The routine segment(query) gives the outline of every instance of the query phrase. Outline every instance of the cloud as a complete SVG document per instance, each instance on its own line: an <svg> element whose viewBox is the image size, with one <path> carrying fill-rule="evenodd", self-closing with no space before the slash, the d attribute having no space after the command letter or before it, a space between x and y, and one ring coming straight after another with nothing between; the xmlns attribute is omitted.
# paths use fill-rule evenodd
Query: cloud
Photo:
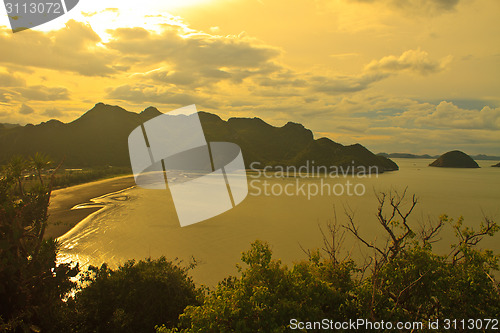
<svg viewBox="0 0 500 333"><path fill-rule="evenodd" d="M185 106L183 105L197 104L205 106L212 105L208 98L203 97L199 94L189 94L181 92L177 92L169 91L167 88L150 85L143 85L139 84L134 86L128 85L124 85L114 88L108 89L107 98L132 102L137 103L154 103L180 105Z"/></svg>
<svg viewBox="0 0 500 333"><path fill-rule="evenodd" d="M488 106L485 107L480 110L474 110L462 109L450 102L443 101L434 108L426 110L426 114L418 116L415 120L415 124L435 127L465 129L479 129L500 130L500 108L492 108Z"/></svg>
<svg viewBox="0 0 500 333"><path fill-rule="evenodd" d="M248 37L243 34L237 35L221 36L186 30L174 25L166 25L161 32L155 32L141 28L121 28L107 31L112 37L105 47L125 55L123 61L131 65L147 65L156 69L143 73L135 74L160 83L198 87L212 84L225 80L240 82L247 77L271 73L280 68L275 63L276 58L282 54L280 50Z"/></svg>
<svg viewBox="0 0 500 333"><path fill-rule="evenodd" d="M21 94L21 96L28 100L48 101L63 100L69 100L69 93L67 89L63 87L48 87L40 85L35 86L30 86L26 88L20 88L16 90Z"/></svg>
<svg viewBox="0 0 500 333"><path fill-rule="evenodd" d="M51 117L59 117L63 115L63 114L59 109L55 108L49 108L44 111L43 114L44 115Z"/></svg>
<svg viewBox="0 0 500 333"><path fill-rule="evenodd" d="M416 50L408 50L402 53L399 57L392 55L384 57L379 60L374 60L364 67L366 71L370 71L390 73L395 73L403 71L408 71L422 75L426 75L443 71L451 61L451 56L445 57L439 61L431 60L427 52L418 49Z"/></svg>
<svg viewBox="0 0 500 333"><path fill-rule="evenodd" d="M355 75L315 75L298 73L291 70L279 69L265 76L257 77L254 81L261 86L279 89L283 87L294 88L304 88L301 93L305 95L309 92L318 92L333 96L350 93L354 93L366 90L374 84L394 75L404 72L411 72L423 75L427 75L437 73L443 71L451 60L449 56L439 61L431 60L427 52L418 50L408 50L398 57L392 55L384 57L379 60L374 60L365 66L363 71L359 74ZM300 94L297 90L288 92L295 95ZM271 92L267 91L264 95L272 96Z"/></svg>
<svg viewBox="0 0 500 333"><path fill-rule="evenodd" d="M108 31L113 38L105 45L109 48L130 55L140 57L135 61L142 62L145 58L151 63L163 62L172 63L179 66L186 65L194 65L196 69L201 66L205 67L209 66L213 68L225 67L248 68L258 68L273 58L281 54L280 50L261 43L242 34L238 35L220 36L207 34L199 32L184 34L178 26L167 25L162 32L158 33L141 28L121 28Z"/></svg>
<svg viewBox="0 0 500 333"><path fill-rule="evenodd" d="M455 10L461 0L348 0L349 2L366 3L380 3L403 11L409 13L429 14L433 15L451 11Z"/></svg>
<svg viewBox="0 0 500 333"><path fill-rule="evenodd" d="M19 34L13 34L5 27L0 29L0 45L2 45L2 52L0 52L0 63L44 68L74 72L87 76L105 76L118 72L112 65L116 64L114 53L99 46L101 39L92 29L89 25L71 20L66 23L66 27L59 30L44 33L36 30L29 30Z"/></svg>
<svg viewBox="0 0 500 333"><path fill-rule="evenodd" d="M383 73L369 73L356 76L340 76L336 77L316 76L312 78L312 89L317 92L322 92L331 95L335 95L344 93L357 92L367 89L374 83L382 80L388 77L390 75Z"/></svg>
<svg viewBox="0 0 500 333"><path fill-rule="evenodd" d="M434 14L454 10L460 1L461 0L390 0L391 4L396 7L406 10L413 11L430 13Z"/></svg>
<svg viewBox="0 0 500 333"><path fill-rule="evenodd" d="M391 120L394 125L410 128L454 129L469 130L484 130L488 132L500 130L500 108L486 106L480 109L464 109L459 107L451 102L445 101L441 101L437 106L429 103L421 103L415 102L405 107L400 113L392 115ZM500 138L500 131L498 137Z"/></svg>
<svg viewBox="0 0 500 333"><path fill-rule="evenodd" d="M25 84L25 80L13 74L2 72L0 72L0 87L15 87L24 86Z"/></svg>
<svg viewBox="0 0 500 333"><path fill-rule="evenodd" d="M18 110L18 112L24 115L26 115L30 114L34 112L33 108L25 104L22 104Z"/></svg>

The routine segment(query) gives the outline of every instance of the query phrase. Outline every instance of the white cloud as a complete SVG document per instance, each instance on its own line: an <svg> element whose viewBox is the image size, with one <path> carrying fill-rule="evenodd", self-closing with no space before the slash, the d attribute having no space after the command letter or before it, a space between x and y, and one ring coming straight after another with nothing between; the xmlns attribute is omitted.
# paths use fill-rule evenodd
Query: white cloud
<svg viewBox="0 0 500 333"><path fill-rule="evenodd" d="M104 76L117 72L112 67L115 62L115 56L108 50L97 45L102 41L90 26L70 19L66 24L65 28L45 33L34 30L28 30L20 34L13 34L6 28L0 28L0 44L2 48L0 55L0 63L67 71L74 72L88 76Z"/></svg>
<svg viewBox="0 0 500 333"><path fill-rule="evenodd" d="M408 50L402 53L399 57L392 55L384 57L379 60L374 60L364 67L366 71L370 71L390 73L397 73L403 71L413 72L422 75L426 75L443 71L451 61L453 57L448 56L438 61L434 60L431 60L428 53L419 49L414 50Z"/></svg>
<svg viewBox="0 0 500 333"><path fill-rule="evenodd" d="M435 107L425 110L426 115L421 115L415 118L414 123L421 126L426 126L446 128L469 129L479 129L500 130L500 108L493 108L486 106L480 110L472 110L462 109L449 102L443 101Z"/></svg>

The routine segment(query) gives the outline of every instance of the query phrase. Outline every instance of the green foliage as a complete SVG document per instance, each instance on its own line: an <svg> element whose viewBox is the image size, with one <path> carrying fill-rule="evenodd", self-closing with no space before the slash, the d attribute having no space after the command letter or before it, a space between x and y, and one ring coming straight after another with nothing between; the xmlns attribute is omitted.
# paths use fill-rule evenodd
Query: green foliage
<svg viewBox="0 0 500 333"><path fill-rule="evenodd" d="M389 241L387 247L381 248L363 239L351 216L348 225L343 227L378 255L371 257L371 264L361 268L349 259L340 260L338 254L342 238L337 227L328 226L333 240L328 242L324 233L325 246L323 252L317 251L308 252L309 260L296 263L290 268L273 259L270 247L265 243L258 241L252 244L250 250L242 254L242 261L246 266L240 269L240 277L230 277L219 283L216 289L206 293L203 304L196 306L188 306L180 318L180 324L177 328L157 327L157 333L178 332L285 332L292 318L301 321L319 321L324 318L336 321L363 318L373 321L419 321L424 323L434 319L498 318L500 314L500 301L499 284L493 278L493 271L498 270L499 256L490 251L475 248L483 236L493 236L499 229L498 225L487 218L478 231L463 226L463 218L459 219L456 223L445 215L440 218L438 224L423 230L418 238L407 219L417 202L414 196L408 209L404 211L404 192L402 196L384 195L379 197L378 221L387 233ZM451 255L437 255L432 250L433 239L444 225L449 225L455 230L459 242L453 245Z"/></svg>
<svg viewBox="0 0 500 333"><path fill-rule="evenodd" d="M292 318L307 320L311 318L322 318L327 314L329 318L339 320L343 318L353 317L357 314L352 306L353 302L352 296L349 292L352 282L350 278L354 266L350 261L334 267L323 262L307 261L295 265L290 269L272 258L271 250L267 244L256 241L248 252L243 253L242 260L246 265L246 269L240 268L241 278L230 277L219 283L216 290L207 293L204 303L200 306L188 306L181 318L181 331L200 332L286 332L286 324ZM176 330L168 330L164 327L159 327L156 332L167 332Z"/></svg>
<svg viewBox="0 0 500 333"><path fill-rule="evenodd" d="M128 167L102 167L98 168L85 169L81 171L66 171L55 177L53 183L55 188L60 188L84 183L107 178L116 176L120 175L124 175L131 174L131 169Z"/></svg>
<svg viewBox="0 0 500 333"><path fill-rule="evenodd" d="M183 267L177 262L168 261L164 257L154 260L148 259L144 261L129 261L114 271L104 264L99 268L91 266L84 274L81 282L86 286L76 293L75 298L69 301L72 313L76 314L71 323L72 330L76 332L147 332L154 331L154 325L165 324L169 327L175 326L178 321L178 317L188 305L197 305L200 292L188 275L188 270L193 266Z"/></svg>
<svg viewBox="0 0 500 333"><path fill-rule="evenodd" d="M62 299L67 292L75 285L69 279L77 274L79 268L66 264L56 265L57 243L53 240L44 240L43 237L47 220L47 212L51 189L50 185L45 187L43 183L34 184L28 190L24 188L23 175L30 167L29 163L21 157L15 157L5 169L0 179L0 332L28 332L53 328L56 323L52 320L57 317L64 306Z"/></svg>
<svg viewBox="0 0 500 333"><path fill-rule="evenodd" d="M71 280L80 270L68 264L56 264L57 242L43 239L47 218L47 210L54 178L45 179L42 171L50 164L46 156L36 155L30 163L20 157L15 157L3 171L0 182L0 332L152 332L271 332L285 332L292 318L301 321L314 321L326 318L336 321L364 318L374 321L426 321L436 319L498 318L500 314L500 284L494 280L494 272L498 270L499 256L490 251L478 248L477 244L485 237L494 236L499 229L498 224L486 218L477 231L465 225L460 217L456 222L444 215L437 222L418 233L413 230L408 217L417 203L414 195L409 206L405 206L405 195L383 194L379 196L378 222L388 236L385 247L365 241L351 214L344 229L375 253L368 265L360 266L348 258L339 259L344 234L335 226L329 225L329 235L324 235L324 250L307 251L308 258L289 267L274 259L269 245L260 241L254 242L249 250L242 254L239 275L227 277L213 290L199 290L188 274L193 265L186 266L161 258L156 260L130 261L114 270L105 265L90 268L82 274L79 286ZM432 244L436 235L447 224L455 231L456 241L448 255L440 255L433 252ZM38 176L29 186L25 186L24 175L34 169Z"/></svg>

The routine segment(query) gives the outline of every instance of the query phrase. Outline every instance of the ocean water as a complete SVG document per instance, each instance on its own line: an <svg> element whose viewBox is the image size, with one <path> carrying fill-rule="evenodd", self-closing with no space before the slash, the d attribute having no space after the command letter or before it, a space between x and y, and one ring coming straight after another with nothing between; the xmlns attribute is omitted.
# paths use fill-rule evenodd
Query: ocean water
<svg viewBox="0 0 500 333"><path fill-rule="evenodd" d="M410 223L417 232L423 223L436 222L440 215L447 214L453 218L464 217L464 224L477 228L485 215L500 222L500 168L490 168L494 161L478 161L481 169L448 169L427 167L433 160L417 159L394 159L400 167L399 171L369 176L349 175L336 178L306 175L294 177L267 178L263 175L251 174L249 178L250 184L248 197L232 210L200 223L181 228L176 213L169 191L134 188L97 198L93 201L105 207L88 217L59 239L61 243L60 261L76 260L84 266L88 264L99 265L105 262L113 267L129 259L165 256L170 259L178 258L188 263L193 256L199 264L191 273L196 282L212 286L228 275L237 273L236 264L240 262L241 252L248 250L251 243L257 239L269 242L275 258L287 264L307 258L303 250L321 248L323 244L320 227L326 230L326 224L335 222L341 225L347 223L345 211L351 212L362 236L380 245L384 244L386 237L376 218L378 202L375 194L381 191L407 191L408 199L414 193L420 201L410 216ZM362 264L364 256L372 254L347 233L342 247L344 256L350 256ZM447 225L439 235L440 240L435 246L435 251L447 254L454 239L452 229ZM500 234L483 240L479 245L500 252Z"/></svg>

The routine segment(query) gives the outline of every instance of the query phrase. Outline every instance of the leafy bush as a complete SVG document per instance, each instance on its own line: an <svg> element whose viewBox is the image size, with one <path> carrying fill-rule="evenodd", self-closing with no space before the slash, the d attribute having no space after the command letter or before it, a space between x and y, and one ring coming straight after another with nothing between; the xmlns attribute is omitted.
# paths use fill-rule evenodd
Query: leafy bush
<svg viewBox="0 0 500 333"><path fill-rule="evenodd" d="M197 300L199 293L192 280L187 273L192 266L185 267L161 257L155 260L149 259L137 262L129 261L114 271L105 264L99 268L90 266L82 278L82 283L86 286L80 290L70 302L70 306L76 315L71 326L75 332L153 332L155 326L164 323L168 326L173 327L178 323L178 318L186 306L199 304Z"/></svg>
<svg viewBox="0 0 500 333"><path fill-rule="evenodd" d="M344 235L336 225L329 227L330 235L324 235L324 251L307 251L309 260L296 263L290 268L273 259L269 245L258 241L252 244L250 250L241 255L246 268L240 268L240 277L230 277L219 283L215 290L207 292L203 304L196 306L188 306L180 318L180 324L177 328L157 327L157 332L283 332L290 328L291 318L301 321L320 321L324 318L335 321L342 321L359 318L373 321L418 321L424 324L430 320L437 319L498 318L500 314L500 302L499 285L493 278L493 271L498 270L498 257L490 251L475 248L483 236L493 236L499 229L497 224L487 218L478 231L462 227L462 218L455 223L445 215L440 218L437 224L424 229L417 235L408 222L408 217L417 203L415 196L407 209L403 209L404 194L380 194L379 199L378 221L389 236L384 248L366 241L361 235L352 215L348 215L348 224L343 228L376 253L368 265L361 266L346 258L340 260L339 253ZM431 250L434 238L445 224L450 224L456 232L458 243L453 245L450 255L437 255Z"/></svg>
<svg viewBox="0 0 500 333"><path fill-rule="evenodd" d="M267 244L257 241L252 246L250 250L242 255L242 261L248 266L244 270L240 268L241 278L230 277L219 283L216 290L208 293L202 306L188 306L181 318L182 325L189 326L189 331L198 332L254 332L264 330L268 332L282 332L286 330L283 323L287 323L291 318L317 318L327 311L334 318L339 319L354 314L349 306L350 300L349 294L344 292L339 284L327 282L327 272L313 262L299 264L289 269L278 261L271 259L271 250ZM345 270L349 271L352 267L348 264L342 267L337 267L339 271ZM158 328L158 332L168 332L167 328Z"/></svg>
<svg viewBox="0 0 500 333"><path fill-rule="evenodd" d="M57 320L61 315L65 306L62 299L75 284L69 279L78 273L78 267L73 267L69 264L56 265L57 243L53 240L43 240L48 215L47 210L52 187L52 183L45 183L41 176L29 189L24 188L23 175L27 170L34 168L39 175L49 161L45 156L36 153L31 162L16 156L0 175L0 332L29 332L43 330L52 331L57 324Z"/></svg>

